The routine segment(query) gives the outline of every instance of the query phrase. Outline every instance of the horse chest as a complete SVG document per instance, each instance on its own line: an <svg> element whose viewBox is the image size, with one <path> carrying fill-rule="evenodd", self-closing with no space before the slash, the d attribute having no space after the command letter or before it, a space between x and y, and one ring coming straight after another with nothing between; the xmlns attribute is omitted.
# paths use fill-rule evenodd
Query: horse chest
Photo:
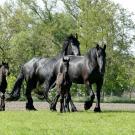
<svg viewBox="0 0 135 135"><path fill-rule="evenodd" d="M82 70L82 77L84 82L90 81L88 82L93 83L95 83L99 78L99 74L98 76L97 71L93 70L90 70L86 67L88 66L84 66Z"/></svg>

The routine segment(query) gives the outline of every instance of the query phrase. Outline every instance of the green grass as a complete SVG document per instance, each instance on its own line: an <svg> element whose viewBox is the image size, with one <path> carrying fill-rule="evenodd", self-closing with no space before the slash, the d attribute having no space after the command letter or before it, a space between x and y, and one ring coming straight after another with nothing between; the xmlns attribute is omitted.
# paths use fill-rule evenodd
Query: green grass
<svg viewBox="0 0 135 135"><path fill-rule="evenodd" d="M135 133L135 112L112 112L107 111L100 113L95 113L90 111L86 112L66 113L60 114L62 113L56 112L51 112L46 110L44 111L38 111L34 112L24 111L10 111L0 112L0 135L134 135Z"/></svg>

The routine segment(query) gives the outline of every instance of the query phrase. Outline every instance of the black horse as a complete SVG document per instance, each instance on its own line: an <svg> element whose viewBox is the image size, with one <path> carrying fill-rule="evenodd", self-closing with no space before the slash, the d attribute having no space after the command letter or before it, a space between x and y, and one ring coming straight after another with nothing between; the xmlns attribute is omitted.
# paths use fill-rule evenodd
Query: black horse
<svg viewBox="0 0 135 135"><path fill-rule="evenodd" d="M93 101L95 97L95 95L92 89L92 84L94 84L95 83L97 87L96 93L97 99L96 106L94 110L95 112L99 112L101 111L100 106L100 93L103 83L103 79L105 71L106 52L105 54L106 45L102 48L97 45L96 47L91 49L85 56L67 56L70 58L69 67L68 73L69 75L70 80L74 83L81 84L85 84L87 87L87 92L90 97L91 97L90 100L86 101L84 105L85 110L89 109L92 105ZM55 66L54 72L54 76L57 76L58 72L59 72L60 64L62 60L63 59L60 59ZM55 102L51 104L51 109L55 109L56 108L56 104L58 99L60 95L56 95Z"/></svg>
<svg viewBox="0 0 135 135"><path fill-rule="evenodd" d="M43 89L48 92L53 83L56 79L57 78L53 78L53 73L55 65L59 59L63 57L65 55L80 55L80 43L79 43L77 35L73 37L72 33L64 42L63 48L60 54L53 58L34 58L29 61L22 66L21 71L16 81L12 91L9 98L6 100L17 100L20 96L20 91L22 83L25 78L27 86L26 89L26 97L28 101L26 104L26 109L31 110L35 110L34 106L33 105L33 100L31 94L32 90L38 86L36 85L42 85ZM50 101L47 94L44 93L45 97L46 95L47 102L51 103L50 102Z"/></svg>
<svg viewBox="0 0 135 135"><path fill-rule="evenodd" d="M9 74L9 67L8 63L1 62L3 63L0 65L0 101L1 99L0 106L0 111L4 111L5 109L5 94L7 86L7 82L6 78Z"/></svg>

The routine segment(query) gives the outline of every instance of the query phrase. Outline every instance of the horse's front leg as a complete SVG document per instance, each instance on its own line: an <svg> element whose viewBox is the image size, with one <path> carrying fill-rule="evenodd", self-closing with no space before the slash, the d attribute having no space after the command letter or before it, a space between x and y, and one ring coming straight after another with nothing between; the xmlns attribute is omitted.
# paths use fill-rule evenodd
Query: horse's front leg
<svg viewBox="0 0 135 135"><path fill-rule="evenodd" d="M2 108L4 112L5 110L5 92L2 97L2 103L3 101Z"/></svg>
<svg viewBox="0 0 135 135"><path fill-rule="evenodd" d="M65 96L65 107L66 111L70 112L69 103L70 99L69 96L69 92L67 92Z"/></svg>
<svg viewBox="0 0 135 135"><path fill-rule="evenodd" d="M45 100L49 103L50 107L50 110L55 111L57 111L56 108L57 103L60 96L60 93L57 94L53 101L52 102L48 96L48 94L49 90L55 86L55 82L52 81L52 82L54 83L48 83L51 82L51 81L46 81L46 83L45 81L43 85L44 89L44 96Z"/></svg>
<svg viewBox="0 0 135 135"><path fill-rule="evenodd" d="M85 100L84 109L86 110L90 109L90 108L92 105L95 98L95 95L92 89L92 86L88 83L86 84L87 88L87 95L91 96L90 97L90 99L86 101Z"/></svg>
<svg viewBox="0 0 135 135"><path fill-rule="evenodd" d="M58 92L53 101L50 105L50 110L55 111L57 111L56 108L57 103L60 96L60 93Z"/></svg>
<svg viewBox="0 0 135 135"><path fill-rule="evenodd" d="M2 94L1 99L0 111L5 111L5 94Z"/></svg>
<svg viewBox="0 0 135 135"><path fill-rule="evenodd" d="M64 101L64 96L65 95L61 94L60 103L60 111L62 114L63 110L65 113Z"/></svg>
<svg viewBox="0 0 135 135"><path fill-rule="evenodd" d="M51 104L51 101L48 96L48 93L50 89L50 86L48 82L45 82L43 85L44 90L43 91L44 97L46 101L50 104Z"/></svg>
<svg viewBox="0 0 135 135"><path fill-rule="evenodd" d="M96 107L94 109L95 112L101 112L100 103L100 94L103 82L103 81L96 83L97 87L96 94L97 99L96 103Z"/></svg>

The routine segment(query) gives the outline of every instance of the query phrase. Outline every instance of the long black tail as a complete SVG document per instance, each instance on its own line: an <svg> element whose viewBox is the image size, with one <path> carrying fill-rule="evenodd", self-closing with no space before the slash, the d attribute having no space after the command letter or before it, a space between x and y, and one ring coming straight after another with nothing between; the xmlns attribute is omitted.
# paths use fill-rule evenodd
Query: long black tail
<svg viewBox="0 0 135 135"><path fill-rule="evenodd" d="M20 97L21 86L23 82L24 79L23 68L21 68L21 71L19 75L18 76L13 88L12 92L11 92L9 97L6 99L9 101L14 101L19 99Z"/></svg>

